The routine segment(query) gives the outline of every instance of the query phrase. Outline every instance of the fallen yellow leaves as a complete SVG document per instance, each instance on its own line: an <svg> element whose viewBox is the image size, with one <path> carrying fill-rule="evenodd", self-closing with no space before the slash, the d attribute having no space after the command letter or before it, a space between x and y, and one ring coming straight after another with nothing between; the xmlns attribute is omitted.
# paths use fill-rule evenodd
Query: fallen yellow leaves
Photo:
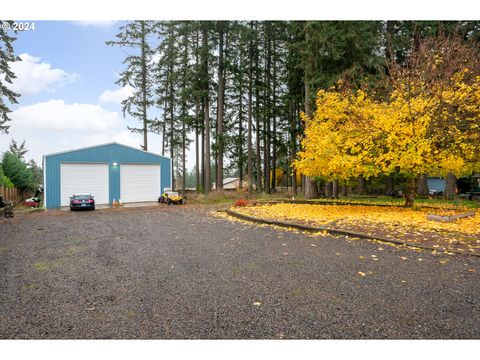
<svg viewBox="0 0 480 360"><path fill-rule="evenodd" d="M394 229L403 226L409 227L414 226L420 230L424 229L431 230L448 230L462 232L468 234L480 234L480 212L473 217L460 219L454 222L447 223L430 221L426 219L426 215L432 212L432 208L421 208L417 210L395 206L373 206L349 205L294 204L281 203L279 204L254 206L241 208L235 210L244 214L261 218L287 221L292 220L305 221L320 226L332 223L341 225L350 223L361 222L380 224L384 225L389 229ZM422 234L417 232L417 235Z"/></svg>
<svg viewBox="0 0 480 360"><path fill-rule="evenodd" d="M365 277L367 275L363 272L359 271L357 274L362 277Z"/></svg>
<svg viewBox="0 0 480 360"><path fill-rule="evenodd" d="M378 237L378 243L383 246L390 244L382 239L400 240L411 247L420 244L438 249L440 253L452 254L456 252L480 252L480 210L475 216L448 223L427 220L427 214L437 211L448 213L456 210L443 209L444 204L433 207L425 207L407 208L396 206L382 206L323 204L301 204L280 203L239 208L235 210L245 215L261 219L281 221L281 222L340 230ZM313 237L338 236L330 234L324 230L308 234ZM349 236L341 236L348 241L357 240L360 238ZM465 209L458 207L458 211L464 211ZM378 251L384 251L383 247L379 247ZM398 244L391 244L394 246L403 246ZM420 251L420 247L414 249Z"/></svg>

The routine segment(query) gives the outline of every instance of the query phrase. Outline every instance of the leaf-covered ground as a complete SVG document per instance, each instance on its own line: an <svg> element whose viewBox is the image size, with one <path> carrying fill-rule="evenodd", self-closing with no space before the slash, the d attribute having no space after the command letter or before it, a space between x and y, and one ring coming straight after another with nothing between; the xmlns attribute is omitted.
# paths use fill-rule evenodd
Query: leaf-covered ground
<svg viewBox="0 0 480 360"><path fill-rule="evenodd" d="M455 210L439 208L434 209L422 207L414 209L392 206L383 207L377 206L345 205L292 204L282 203L281 204L240 207L235 208L236 211L259 218L336 229L347 230L370 235L394 239L416 244L427 245L442 251L462 251L480 254L480 215L478 211L474 217L463 218L453 222L439 222L426 219L428 214L446 215L466 211L461 208Z"/></svg>

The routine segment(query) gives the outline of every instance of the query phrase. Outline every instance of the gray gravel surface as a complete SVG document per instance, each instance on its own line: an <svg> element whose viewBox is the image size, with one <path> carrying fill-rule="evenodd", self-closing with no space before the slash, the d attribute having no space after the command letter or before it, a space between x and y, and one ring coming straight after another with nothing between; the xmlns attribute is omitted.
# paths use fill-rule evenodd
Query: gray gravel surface
<svg viewBox="0 0 480 360"><path fill-rule="evenodd" d="M212 207L189 205L164 207L71 213L63 211L31 214L0 223L0 338L190 338L194 339L229 338L345 338L349 339L366 338L480 338L480 259L459 255L439 255L402 249L364 240L354 240L343 237L313 237L305 234L238 222L211 216Z"/></svg>

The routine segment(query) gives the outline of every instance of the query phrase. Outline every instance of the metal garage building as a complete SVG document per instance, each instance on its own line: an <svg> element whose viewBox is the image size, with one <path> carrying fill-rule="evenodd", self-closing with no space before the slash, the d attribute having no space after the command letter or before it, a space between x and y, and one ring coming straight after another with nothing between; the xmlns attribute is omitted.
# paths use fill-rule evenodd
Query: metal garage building
<svg viewBox="0 0 480 360"><path fill-rule="evenodd" d="M75 193L89 193L95 196L95 204L111 204L114 199L124 202L137 202L156 201L165 188L169 188L171 181L172 162L169 158L116 143L110 143L57 153L43 156L44 182L44 207L51 208L69 205L70 197Z"/></svg>

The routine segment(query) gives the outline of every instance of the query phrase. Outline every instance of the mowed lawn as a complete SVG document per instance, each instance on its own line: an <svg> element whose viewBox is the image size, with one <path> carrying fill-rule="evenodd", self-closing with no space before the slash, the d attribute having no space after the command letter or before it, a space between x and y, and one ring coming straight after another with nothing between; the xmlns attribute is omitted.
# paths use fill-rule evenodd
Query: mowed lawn
<svg viewBox="0 0 480 360"><path fill-rule="evenodd" d="M56 211L25 215L0 222L0 338L247 338L391 338L478 338L480 334L480 259L464 255L445 255L399 248L380 243L343 237L317 236L246 223L216 216L213 205L165 206L147 208L77 212Z"/></svg>

